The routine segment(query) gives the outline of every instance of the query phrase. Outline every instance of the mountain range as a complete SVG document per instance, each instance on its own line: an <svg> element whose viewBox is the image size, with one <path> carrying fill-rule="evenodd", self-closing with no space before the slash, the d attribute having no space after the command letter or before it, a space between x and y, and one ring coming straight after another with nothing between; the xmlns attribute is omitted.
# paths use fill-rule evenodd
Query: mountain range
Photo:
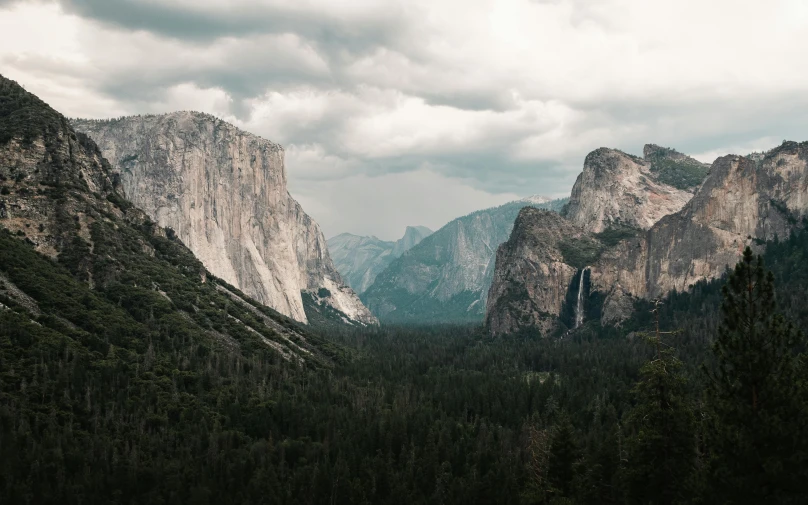
<svg viewBox="0 0 808 505"><path fill-rule="evenodd" d="M605 147L589 153L568 199L528 198L459 217L434 232L424 227L410 226L397 242L343 233L326 241L318 225L288 193L283 148L207 114L188 112L71 122L13 82L3 79L0 167L0 218L4 229L42 255L55 260L91 290L153 290L170 302L171 310L200 312L198 303L179 303L152 273L151 288L125 272L141 269L138 254L167 261L181 261L164 256L170 248L203 283L217 284L217 293L271 314L286 330L300 332L291 321L318 326L484 322L491 335L536 331L541 335L562 334L584 324L621 325L631 314L637 301L654 299L722 275L747 245L758 251L769 241L795 231L808 211L808 143L787 142L763 154L722 156L709 166L671 148L647 144L641 157ZM41 312L40 302L4 272L4 301ZM303 356L287 347L281 354Z"/></svg>
<svg viewBox="0 0 808 505"><path fill-rule="evenodd" d="M396 241L384 241L374 236L361 236L348 233L344 233L328 239L327 243L336 268L351 287L360 295L372 284L378 274L382 271L394 260L419 243L433 232L429 228L421 226L407 226L402 238Z"/></svg>
<svg viewBox="0 0 808 505"><path fill-rule="evenodd" d="M495 254L498 246L508 238L519 211L525 207L533 207L560 210L567 200L552 200L542 197L531 197L493 208L481 210L453 220L414 246L377 275L373 283L361 295L362 302L383 322L399 324L452 323L482 322L485 314L486 299L493 274Z"/></svg>

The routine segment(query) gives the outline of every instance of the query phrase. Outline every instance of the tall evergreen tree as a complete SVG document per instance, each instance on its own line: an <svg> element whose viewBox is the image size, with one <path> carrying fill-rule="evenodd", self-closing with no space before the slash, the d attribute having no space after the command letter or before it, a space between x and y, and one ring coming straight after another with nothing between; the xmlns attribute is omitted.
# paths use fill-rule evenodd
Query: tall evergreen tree
<svg viewBox="0 0 808 505"><path fill-rule="evenodd" d="M696 454L695 425L693 410L685 392L686 380L681 372L682 364L669 348L660 351L654 359L644 364L640 371L641 377L634 390L636 404L627 416L627 424L631 434L627 441L628 457L625 470L627 492L630 503L664 505L687 502L688 496L688 482L693 472Z"/></svg>
<svg viewBox="0 0 808 505"><path fill-rule="evenodd" d="M551 441L549 459L548 480L552 490L551 493L557 497L569 497L575 473L575 467L578 457L578 448L575 438L574 429L567 415L564 413L554 429Z"/></svg>
<svg viewBox="0 0 808 505"><path fill-rule="evenodd" d="M713 348L715 363L708 371L711 379L707 397L713 410L710 437L712 459L710 480L713 493L712 501L735 504L786 503L806 503L805 485L796 478L802 471L798 448L800 444L800 410L796 371L795 349L797 334L776 309L773 275L764 268L762 257L755 256L748 247L723 288L722 320Z"/></svg>

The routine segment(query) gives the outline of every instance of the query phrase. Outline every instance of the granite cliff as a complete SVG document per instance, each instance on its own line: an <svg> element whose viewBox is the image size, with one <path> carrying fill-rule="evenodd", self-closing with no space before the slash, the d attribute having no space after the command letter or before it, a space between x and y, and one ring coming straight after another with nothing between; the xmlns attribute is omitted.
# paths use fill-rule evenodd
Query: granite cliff
<svg viewBox="0 0 808 505"><path fill-rule="evenodd" d="M283 150L281 146L241 130L210 115L191 112L178 112L164 115L136 116L110 120L74 120L74 127L92 138L121 175L121 183L127 198L161 225L171 229L193 252L211 272L266 305L298 321L308 322L306 301L312 301L338 311L344 320L373 325L376 320L342 279L331 260L325 239L319 227L288 193Z"/></svg>
<svg viewBox="0 0 808 505"><path fill-rule="evenodd" d="M672 166L692 161L699 165L697 161L671 150L663 151L658 146L648 145L645 149L645 158L639 158L613 149L599 148L585 158L583 170L574 184L569 201L562 214L573 223L595 233L601 232L613 225L630 228L648 229L664 216L679 211L692 196L692 192L665 182Z"/></svg>
<svg viewBox="0 0 808 505"><path fill-rule="evenodd" d="M421 226L408 226L402 238L396 241L383 241L374 236L361 236L345 233L335 236L328 240L329 250L337 269L348 284L360 295L372 284L378 274L382 271L392 262L432 233L431 229Z"/></svg>
<svg viewBox="0 0 808 505"><path fill-rule="evenodd" d="M333 347L286 317L263 306L211 274L171 232L161 227L124 197L119 175L88 136L74 130L67 119L16 83L0 76L0 319L0 326L22 350L34 340L21 335L40 335L44 346L67 349L77 359L88 360L116 355L137 364L142 373L170 373L163 380L171 383L170 371L187 366L189 355L200 357L212 351L245 361L258 357L263 363L287 361L305 366L329 366ZM164 346L179 361L167 367L163 361L154 369L154 348Z"/></svg>
<svg viewBox="0 0 808 505"><path fill-rule="evenodd" d="M546 334L558 328L574 328L576 320L570 315L590 303L599 303L602 324L618 324L631 313L634 298L654 298L675 290L683 291L699 280L716 278L737 261L746 244L758 248L773 238L787 236L808 212L808 143L787 142L763 155L745 157L732 155L718 158L708 170L702 164L675 151L652 145L645 146L643 160L614 150L600 149L587 156L583 172L576 182L569 204L563 211L565 219L523 210L508 242L500 248L488 302L487 323L492 333L499 334L536 328ZM537 280L551 274L553 290L536 290ZM566 281L566 289L559 291L557 285Z"/></svg>
<svg viewBox="0 0 808 505"><path fill-rule="evenodd" d="M628 295L637 297L654 298L673 290L683 291L699 280L715 278L737 262L744 247L762 248L764 243L777 237L787 237L808 212L808 143L786 142L757 160L735 155L720 157L713 163L709 175L695 195L681 211L661 219L641 237L623 241L604 253L592 269L592 289L608 294L604 313L607 323L617 322L624 317L623 311L613 311L609 305Z"/></svg>
<svg viewBox="0 0 808 505"><path fill-rule="evenodd" d="M514 333L535 328L542 334L551 333L555 328L569 289L580 269L570 265L570 259L565 257L564 245L570 241L592 242L592 238L580 227L563 218L556 213L525 206L519 213L509 239L498 248L496 255L496 266L487 299L486 314L486 324L495 334Z"/></svg>

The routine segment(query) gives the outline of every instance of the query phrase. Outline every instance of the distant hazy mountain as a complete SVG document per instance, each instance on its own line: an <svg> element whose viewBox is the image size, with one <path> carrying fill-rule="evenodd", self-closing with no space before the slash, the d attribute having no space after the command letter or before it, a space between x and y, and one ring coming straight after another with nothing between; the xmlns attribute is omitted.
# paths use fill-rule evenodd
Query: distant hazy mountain
<svg viewBox="0 0 808 505"><path fill-rule="evenodd" d="M395 260L383 271L377 275L372 285L361 292L361 299L380 320L390 323L459 322L483 321L487 294L492 279L495 255L498 246L507 240L519 211L527 206L559 211L567 200L551 200L544 197L534 196L497 207L478 211L452 221ZM329 242L332 255L339 265L334 246Z"/></svg>
<svg viewBox="0 0 808 505"><path fill-rule="evenodd" d="M327 241L328 247L336 268L343 278L355 292L361 294L372 284L378 274L386 268L391 262L416 245L433 232L428 228L421 226L408 226L403 237L396 241L383 241L374 236L361 236L345 233L333 237Z"/></svg>

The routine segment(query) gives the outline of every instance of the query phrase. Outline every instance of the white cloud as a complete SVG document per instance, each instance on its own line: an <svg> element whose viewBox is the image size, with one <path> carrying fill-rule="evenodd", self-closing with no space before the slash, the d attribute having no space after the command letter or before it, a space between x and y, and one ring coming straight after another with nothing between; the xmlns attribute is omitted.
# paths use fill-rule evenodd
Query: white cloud
<svg viewBox="0 0 808 505"><path fill-rule="evenodd" d="M704 152L696 153L692 154L692 157L704 163L712 163L718 158L726 155L739 154L743 155L758 152L764 152L780 144L785 139L777 139L773 137L763 137L758 139L754 139L743 143L723 146Z"/></svg>
<svg viewBox="0 0 808 505"><path fill-rule="evenodd" d="M639 153L645 141L671 146L705 159L731 151L745 152L775 146L784 138L804 140L808 120L802 112L807 105L808 70L802 62L808 41L808 8L803 0L482 0L334 1L322 0L217 0L205 1L60 0L61 4L30 0L0 10L0 72L15 79L69 116L99 117L198 108L286 146L291 187L309 212L334 232L361 229L383 236L401 223L430 225L424 208L445 220L510 196L568 191L588 151L605 145ZM418 203L419 190L435 198L426 208ZM123 7L141 9L128 18Z"/></svg>

